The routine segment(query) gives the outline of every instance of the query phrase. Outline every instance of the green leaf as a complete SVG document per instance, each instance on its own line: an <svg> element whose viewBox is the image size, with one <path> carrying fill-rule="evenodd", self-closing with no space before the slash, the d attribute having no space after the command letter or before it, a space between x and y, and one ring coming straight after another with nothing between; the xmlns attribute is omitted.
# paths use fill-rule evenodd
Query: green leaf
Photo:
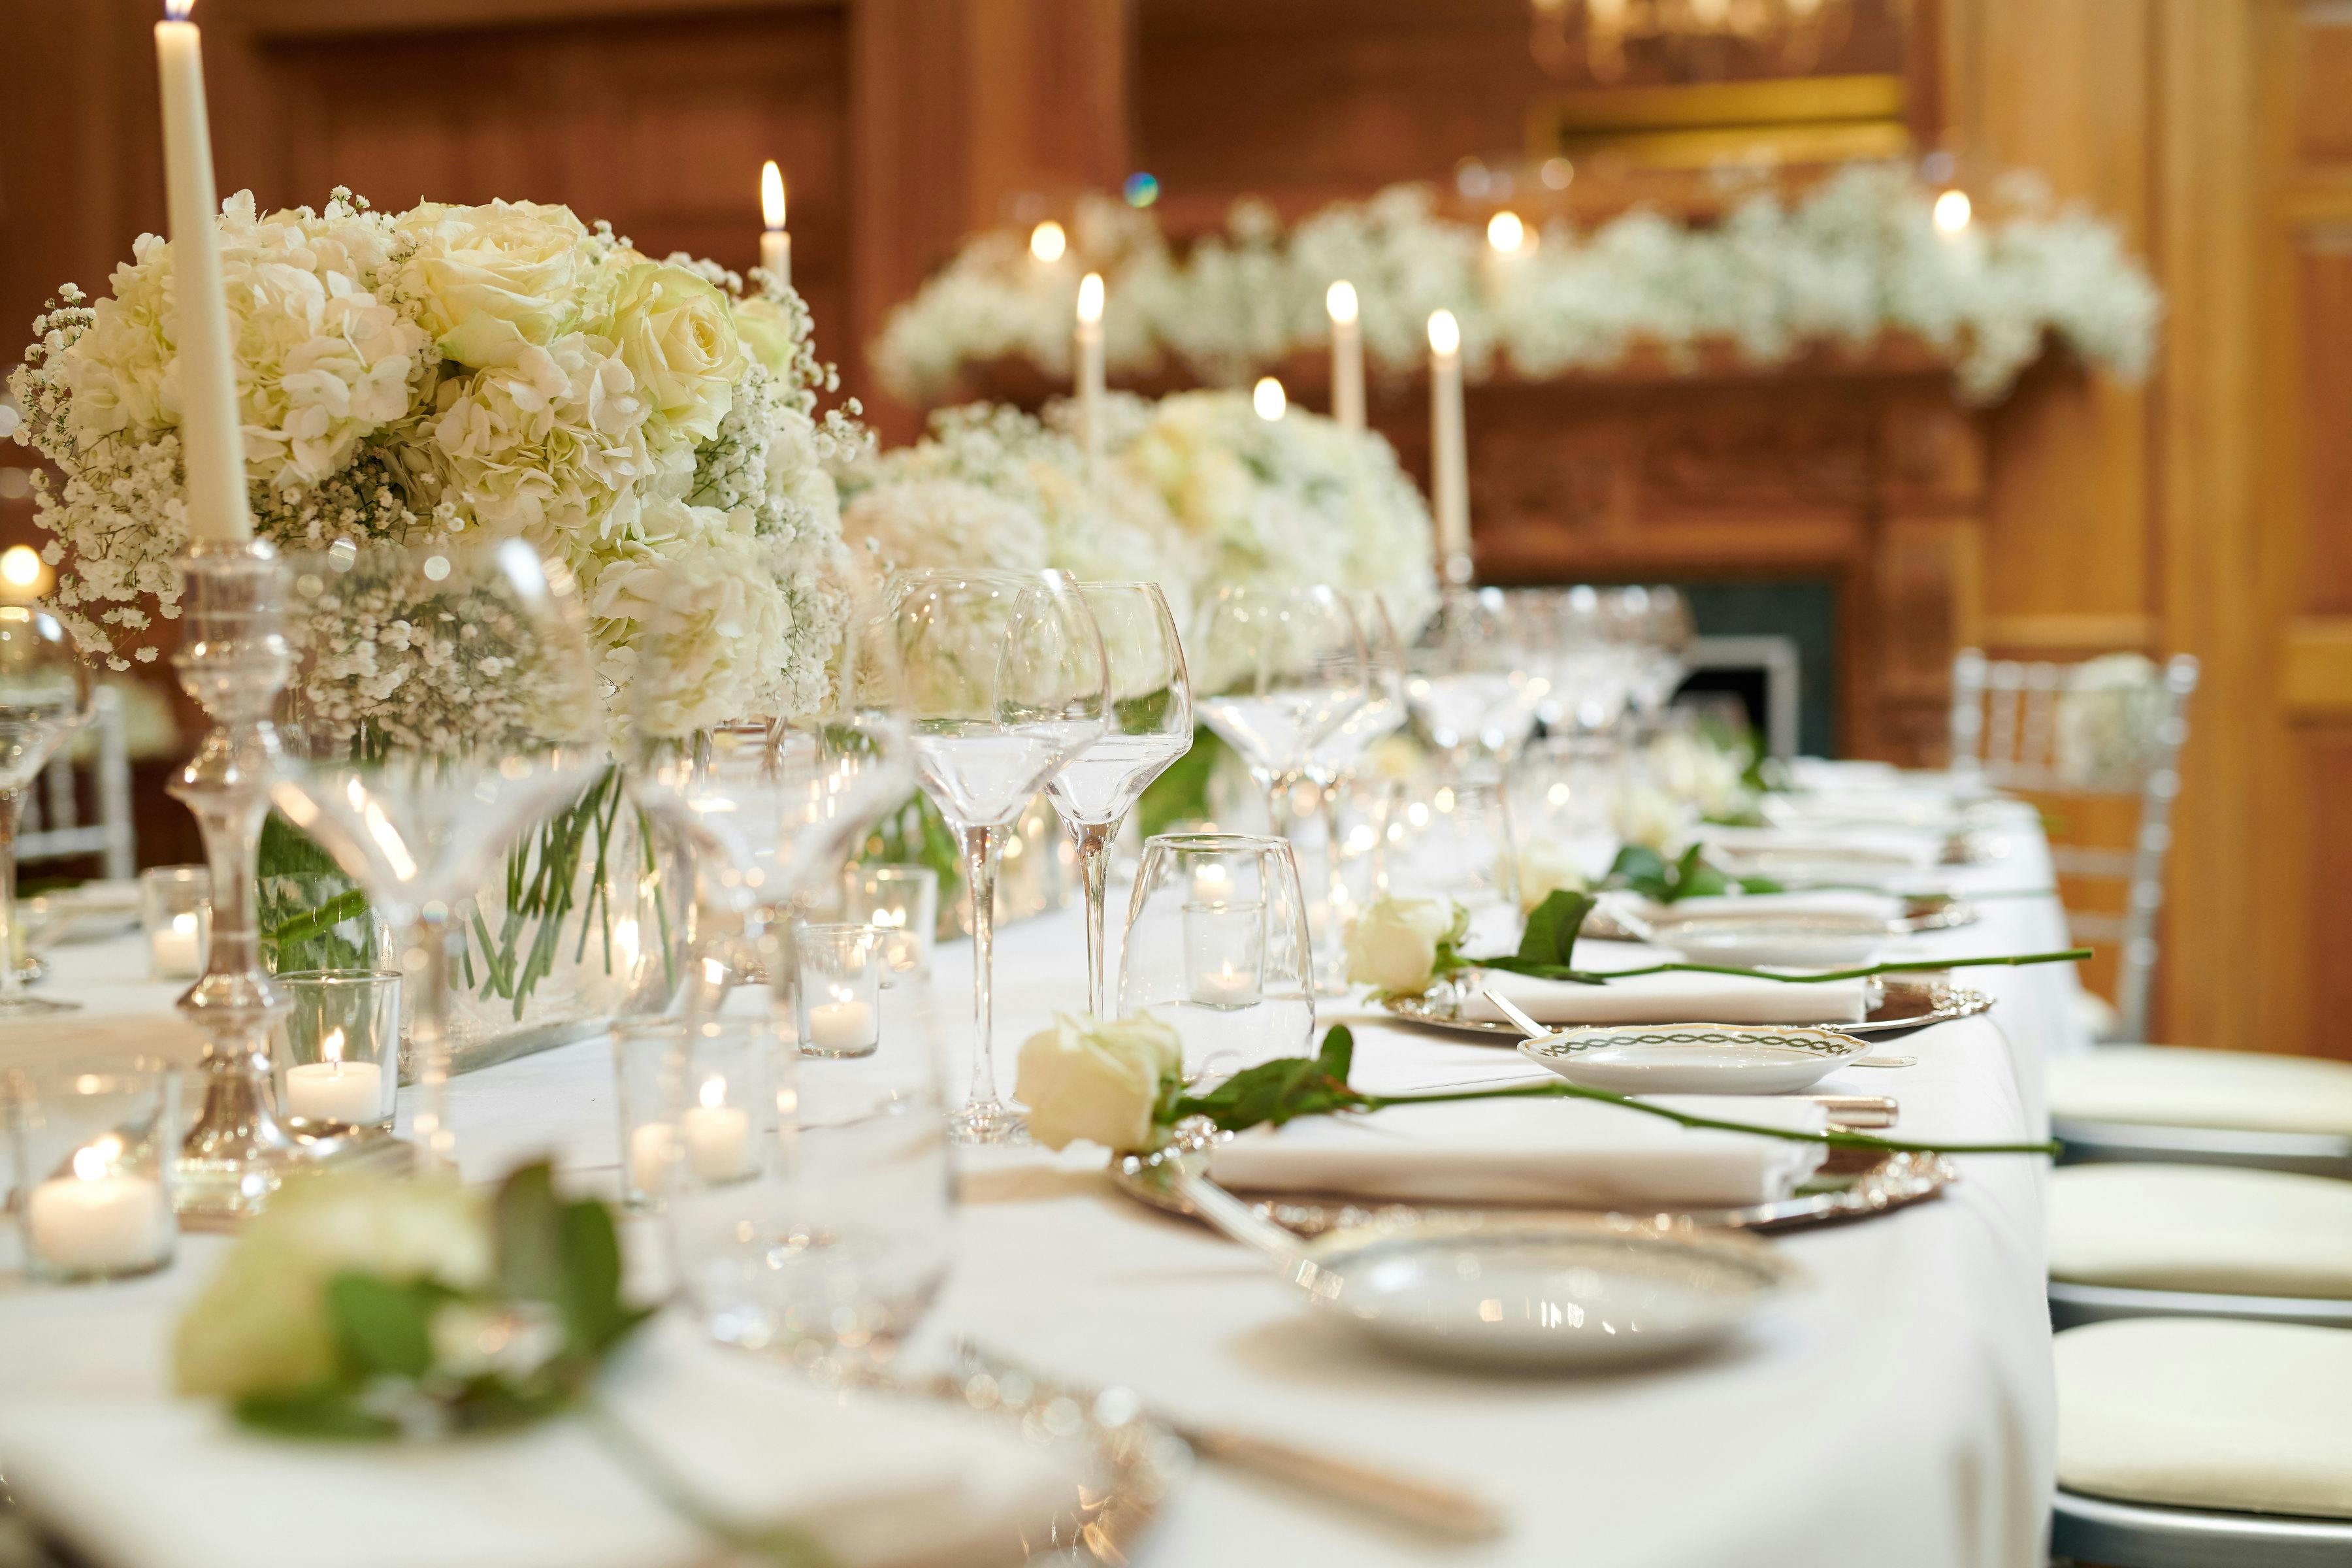
<svg viewBox="0 0 2352 1568"><path fill-rule="evenodd" d="M1185 1097L1177 1102L1175 1116L1207 1115L1225 1131L1238 1131L1260 1124L1279 1125L1302 1115L1325 1114L1360 1105L1362 1098L1328 1070L1325 1058L1284 1058L1245 1069L1205 1095ZM1327 1053L1334 1049L1328 1036L1324 1046ZM1345 1048L1351 1051L1351 1037Z"/></svg>
<svg viewBox="0 0 2352 1568"><path fill-rule="evenodd" d="M399 1436L399 1427L390 1420L356 1405L349 1390L330 1385L295 1392L247 1394L236 1398L231 1409L238 1424L279 1436L341 1440L380 1440Z"/></svg>
<svg viewBox="0 0 2352 1568"><path fill-rule="evenodd" d="M396 1283L371 1274L349 1271L331 1277L325 1289L329 1325L347 1369L361 1377L387 1373L413 1379L421 1378L431 1367L433 1356L429 1322L439 1295L409 1283Z"/></svg>
<svg viewBox="0 0 2352 1568"><path fill-rule="evenodd" d="M560 1304L572 1344L589 1355L600 1354L634 1325L620 1299L622 1262L616 1229L609 1211L600 1203L590 1200L567 1205L561 1216L564 1292Z"/></svg>
<svg viewBox="0 0 2352 1568"><path fill-rule="evenodd" d="M1598 901L1591 894L1558 889L1549 893L1529 915L1517 952L1525 961L1567 967L1572 965L1574 948L1583 921Z"/></svg>
<svg viewBox="0 0 2352 1568"><path fill-rule="evenodd" d="M1334 1026L1326 1035L1318 1056L1318 1063L1328 1078L1344 1085L1350 1073L1353 1048L1352 1033L1346 1026Z"/></svg>
<svg viewBox="0 0 2352 1568"><path fill-rule="evenodd" d="M1675 868L1673 899L1722 895L1731 884L1722 872L1705 860L1701 845L1694 844L1686 848Z"/></svg>
<svg viewBox="0 0 2352 1568"><path fill-rule="evenodd" d="M1669 864L1656 852L1644 846L1629 844L1622 847L1612 863L1606 879L1610 885L1622 887L1660 902L1671 901L1674 894Z"/></svg>
<svg viewBox="0 0 2352 1568"><path fill-rule="evenodd" d="M493 1208L499 1286L508 1297L562 1306L568 1296L563 1206L554 1194L551 1163L540 1162L519 1167L501 1184Z"/></svg>

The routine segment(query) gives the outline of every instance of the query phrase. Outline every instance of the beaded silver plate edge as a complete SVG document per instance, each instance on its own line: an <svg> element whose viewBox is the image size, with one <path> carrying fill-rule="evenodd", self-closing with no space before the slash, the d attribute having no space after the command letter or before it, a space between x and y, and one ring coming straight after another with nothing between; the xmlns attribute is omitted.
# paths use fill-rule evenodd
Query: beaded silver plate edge
<svg viewBox="0 0 2352 1568"><path fill-rule="evenodd" d="M1921 981L1885 976L1885 999L1874 1012L1901 1007L1899 1015L1855 1023L1824 1022L1811 1026L1869 1039L1895 1038L1944 1022L1981 1015L1991 1008L1994 999L1985 993L1941 981ZM1463 1018L1459 1014L1459 1001L1453 997L1423 997L1383 998L1381 1005L1389 1014L1411 1023L1459 1033L1505 1038L1515 1045L1523 1036L1517 1026L1507 1022ZM1475 990L1475 976L1459 982L1461 993Z"/></svg>

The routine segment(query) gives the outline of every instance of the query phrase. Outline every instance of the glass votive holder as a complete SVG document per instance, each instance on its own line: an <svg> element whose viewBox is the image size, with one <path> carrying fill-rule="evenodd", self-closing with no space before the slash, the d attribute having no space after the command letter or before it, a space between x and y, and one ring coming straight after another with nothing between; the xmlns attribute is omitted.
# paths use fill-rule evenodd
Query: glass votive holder
<svg viewBox="0 0 2352 1568"><path fill-rule="evenodd" d="M938 922L939 880L935 869L919 865L853 866L846 871L843 917L845 922L876 927L881 934L878 956L882 985L888 986L901 977L928 978Z"/></svg>
<svg viewBox="0 0 2352 1568"><path fill-rule="evenodd" d="M1261 900L1212 901L1194 900L1183 905L1183 933L1190 999L1198 1005L1235 1010L1252 1006L1263 1000L1265 908Z"/></svg>
<svg viewBox="0 0 2352 1568"><path fill-rule="evenodd" d="M794 996L795 1020L802 1054L824 1058L861 1057L873 1053L879 1044L881 953L889 931L859 922L798 925L793 931L798 982Z"/></svg>
<svg viewBox="0 0 2352 1568"><path fill-rule="evenodd" d="M54 1283L102 1279L145 1274L167 1265L173 1256L178 1234L170 1181L182 1137L177 1073L168 1063L142 1057L16 1070L0 1088L0 1099L11 1104L14 1182L27 1273Z"/></svg>
<svg viewBox="0 0 2352 1568"><path fill-rule="evenodd" d="M390 1127L394 1120L401 1057L402 976L394 971L333 970L281 973L275 978L291 1005L274 1028L273 1068L281 1112L292 1121Z"/></svg>
<svg viewBox="0 0 2352 1568"><path fill-rule="evenodd" d="M790 1099L789 1069L776 1070L775 1035L763 1020L728 1018L705 1020L690 1041L685 1021L675 1018L625 1019L614 1030L621 1183L624 1205L638 1213L656 1210L683 1184L692 1188L728 1184L758 1175L773 1136L778 1095Z"/></svg>
<svg viewBox="0 0 2352 1568"><path fill-rule="evenodd" d="M203 866L181 865L152 868L140 875L142 925L148 950L150 978L154 980L194 979L204 973L209 942L210 894L209 871Z"/></svg>

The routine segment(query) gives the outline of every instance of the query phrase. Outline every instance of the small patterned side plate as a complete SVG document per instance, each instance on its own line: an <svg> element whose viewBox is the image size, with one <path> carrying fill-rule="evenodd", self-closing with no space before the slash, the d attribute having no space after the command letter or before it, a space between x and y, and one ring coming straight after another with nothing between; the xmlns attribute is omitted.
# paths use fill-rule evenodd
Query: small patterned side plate
<svg viewBox="0 0 2352 1568"><path fill-rule="evenodd" d="M1826 1022L1817 1026L1872 1040L1897 1037L1952 1019L1979 1016L1991 1008L1994 1000L1984 993L1925 975L1882 977L1883 996L1862 1023ZM1424 997L1386 998L1381 1004L1387 1012L1406 1021L1445 1030L1495 1037L1515 1043L1523 1037L1517 1026L1507 1022L1470 1019L1459 1016L1459 995L1473 994L1482 983L1476 971L1456 974L1457 992L1439 992Z"/></svg>
<svg viewBox="0 0 2352 1568"><path fill-rule="evenodd" d="M1870 1048L1865 1040L1831 1029L1768 1026L1610 1026L1570 1029L1519 1044L1519 1052L1571 1083L1618 1093L1780 1095L1802 1091Z"/></svg>

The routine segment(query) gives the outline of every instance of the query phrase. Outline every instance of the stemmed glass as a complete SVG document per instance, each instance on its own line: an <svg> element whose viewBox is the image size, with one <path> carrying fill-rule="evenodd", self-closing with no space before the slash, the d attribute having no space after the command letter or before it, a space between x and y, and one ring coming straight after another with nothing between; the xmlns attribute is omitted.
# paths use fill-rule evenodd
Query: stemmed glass
<svg viewBox="0 0 2352 1568"><path fill-rule="evenodd" d="M1201 712L1212 728L1242 756L1267 799L1271 832L1287 837L1290 795L1307 773L1313 749L1366 701L1370 694L1364 642L1355 616L1339 590L1321 584L1303 587L1225 586L1199 608L1192 644Z"/></svg>
<svg viewBox="0 0 2352 1568"><path fill-rule="evenodd" d="M1500 589L1449 587L1407 654L1406 706L1423 739L1444 758L1455 773L1507 763L1532 731L1538 711L1550 696L1553 679L1528 657L1526 628Z"/></svg>
<svg viewBox="0 0 2352 1568"><path fill-rule="evenodd" d="M68 735L89 718L93 685L89 672L57 618L37 605L0 605L0 1019L19 1018L72 1010L80 1004L28 995L16 956L16 838L21 798Z"/></svg>
<svg viewBox="0 0 2352 1568"><path fill-rule="evenodd" d="M489 866L532 826L587 787L608 763L583 608L573 578L520 541L413 545L349 543L290 558L289 631L299 662L287 695L286 764L272 786L272 803L328 851L406 941L410 969L422 971L412 1028L421 1098L412 1127L427 1168L451 1164L455 1142L447 1119L451 929Z"/></svg>
<svg viewBox="0 0 2352 1568"><path fill-rule="evenodd" d="M1407 662L1403 646L1378 593L1367 591L1347 595L1365 646L1366 700L1309 748L1306 774L1318 787L1324 830L1328 888L1326 929L1334 933L1324 958L1320 990L1328 995L1345 993L1345 958L1336 935L1353 900L1346 880L1340 803L1367 752L1406 722L1403 687ZM1375 827L1384 830L1383 819Z"/></svg>
<svg viewBox="0 0 2352 1568"><path fill-rule="evenodd" d="M1067 761L1047 784L1046 795L1076 842L1086 890L1089 1009L1098 1018L1105 1015L1105 899L1109 845L1142 791L1192 745L1193 721L1190 681L1182 648L1168 603L1159 586L1149 583L1089 583L1078 590L1100 633L1109 670L1109 700L1103 733Z"/></svg>
<svg viewBox="0 0 2352 1568"><path fill-rule="evenodd" d="M992 1013L993 895L999 837L1058 769L1102 733L1108 702L1108 668L1099 631L1074 581L1057 572L922 571L894 579L896 647L908 689L918 779L962 840L973 938L975 1044L969 1100L952 1121L956 1137L964 1142L1012 1142L1025 1138L1024 1121L999 1096L993 1069Z"/></svg>
<svg viewBox="0 0 2352 1568"><path fill-rule="evenodd" d="M1634 645L1631 699L1635 714L1646 725L1654 727L1687 673L1686 658L1696 635L1685 597L1673 585L1633 585L1616 591L1615 605L1628 637Z"/></svg>
<svg viewBox="0 0 2352 1568"><path fill-rule="evenodd" d="M711 638L705 582L688 572L660 584L630 689L634 752L630 788L650 815L680 831L694 854L697 912L719 929L697 924L688 966L690 1012L700 1007L707 986L701 959L719 958L739 973L751 943L765 940L772 980L789 1001L791 968L775 950L785 911L833 881L874 824L914 787L911 740L893 626L877 585L845 554L824 571L800 605L823 674L812 690L751 693L757 712L703 711Z"/></svg>

